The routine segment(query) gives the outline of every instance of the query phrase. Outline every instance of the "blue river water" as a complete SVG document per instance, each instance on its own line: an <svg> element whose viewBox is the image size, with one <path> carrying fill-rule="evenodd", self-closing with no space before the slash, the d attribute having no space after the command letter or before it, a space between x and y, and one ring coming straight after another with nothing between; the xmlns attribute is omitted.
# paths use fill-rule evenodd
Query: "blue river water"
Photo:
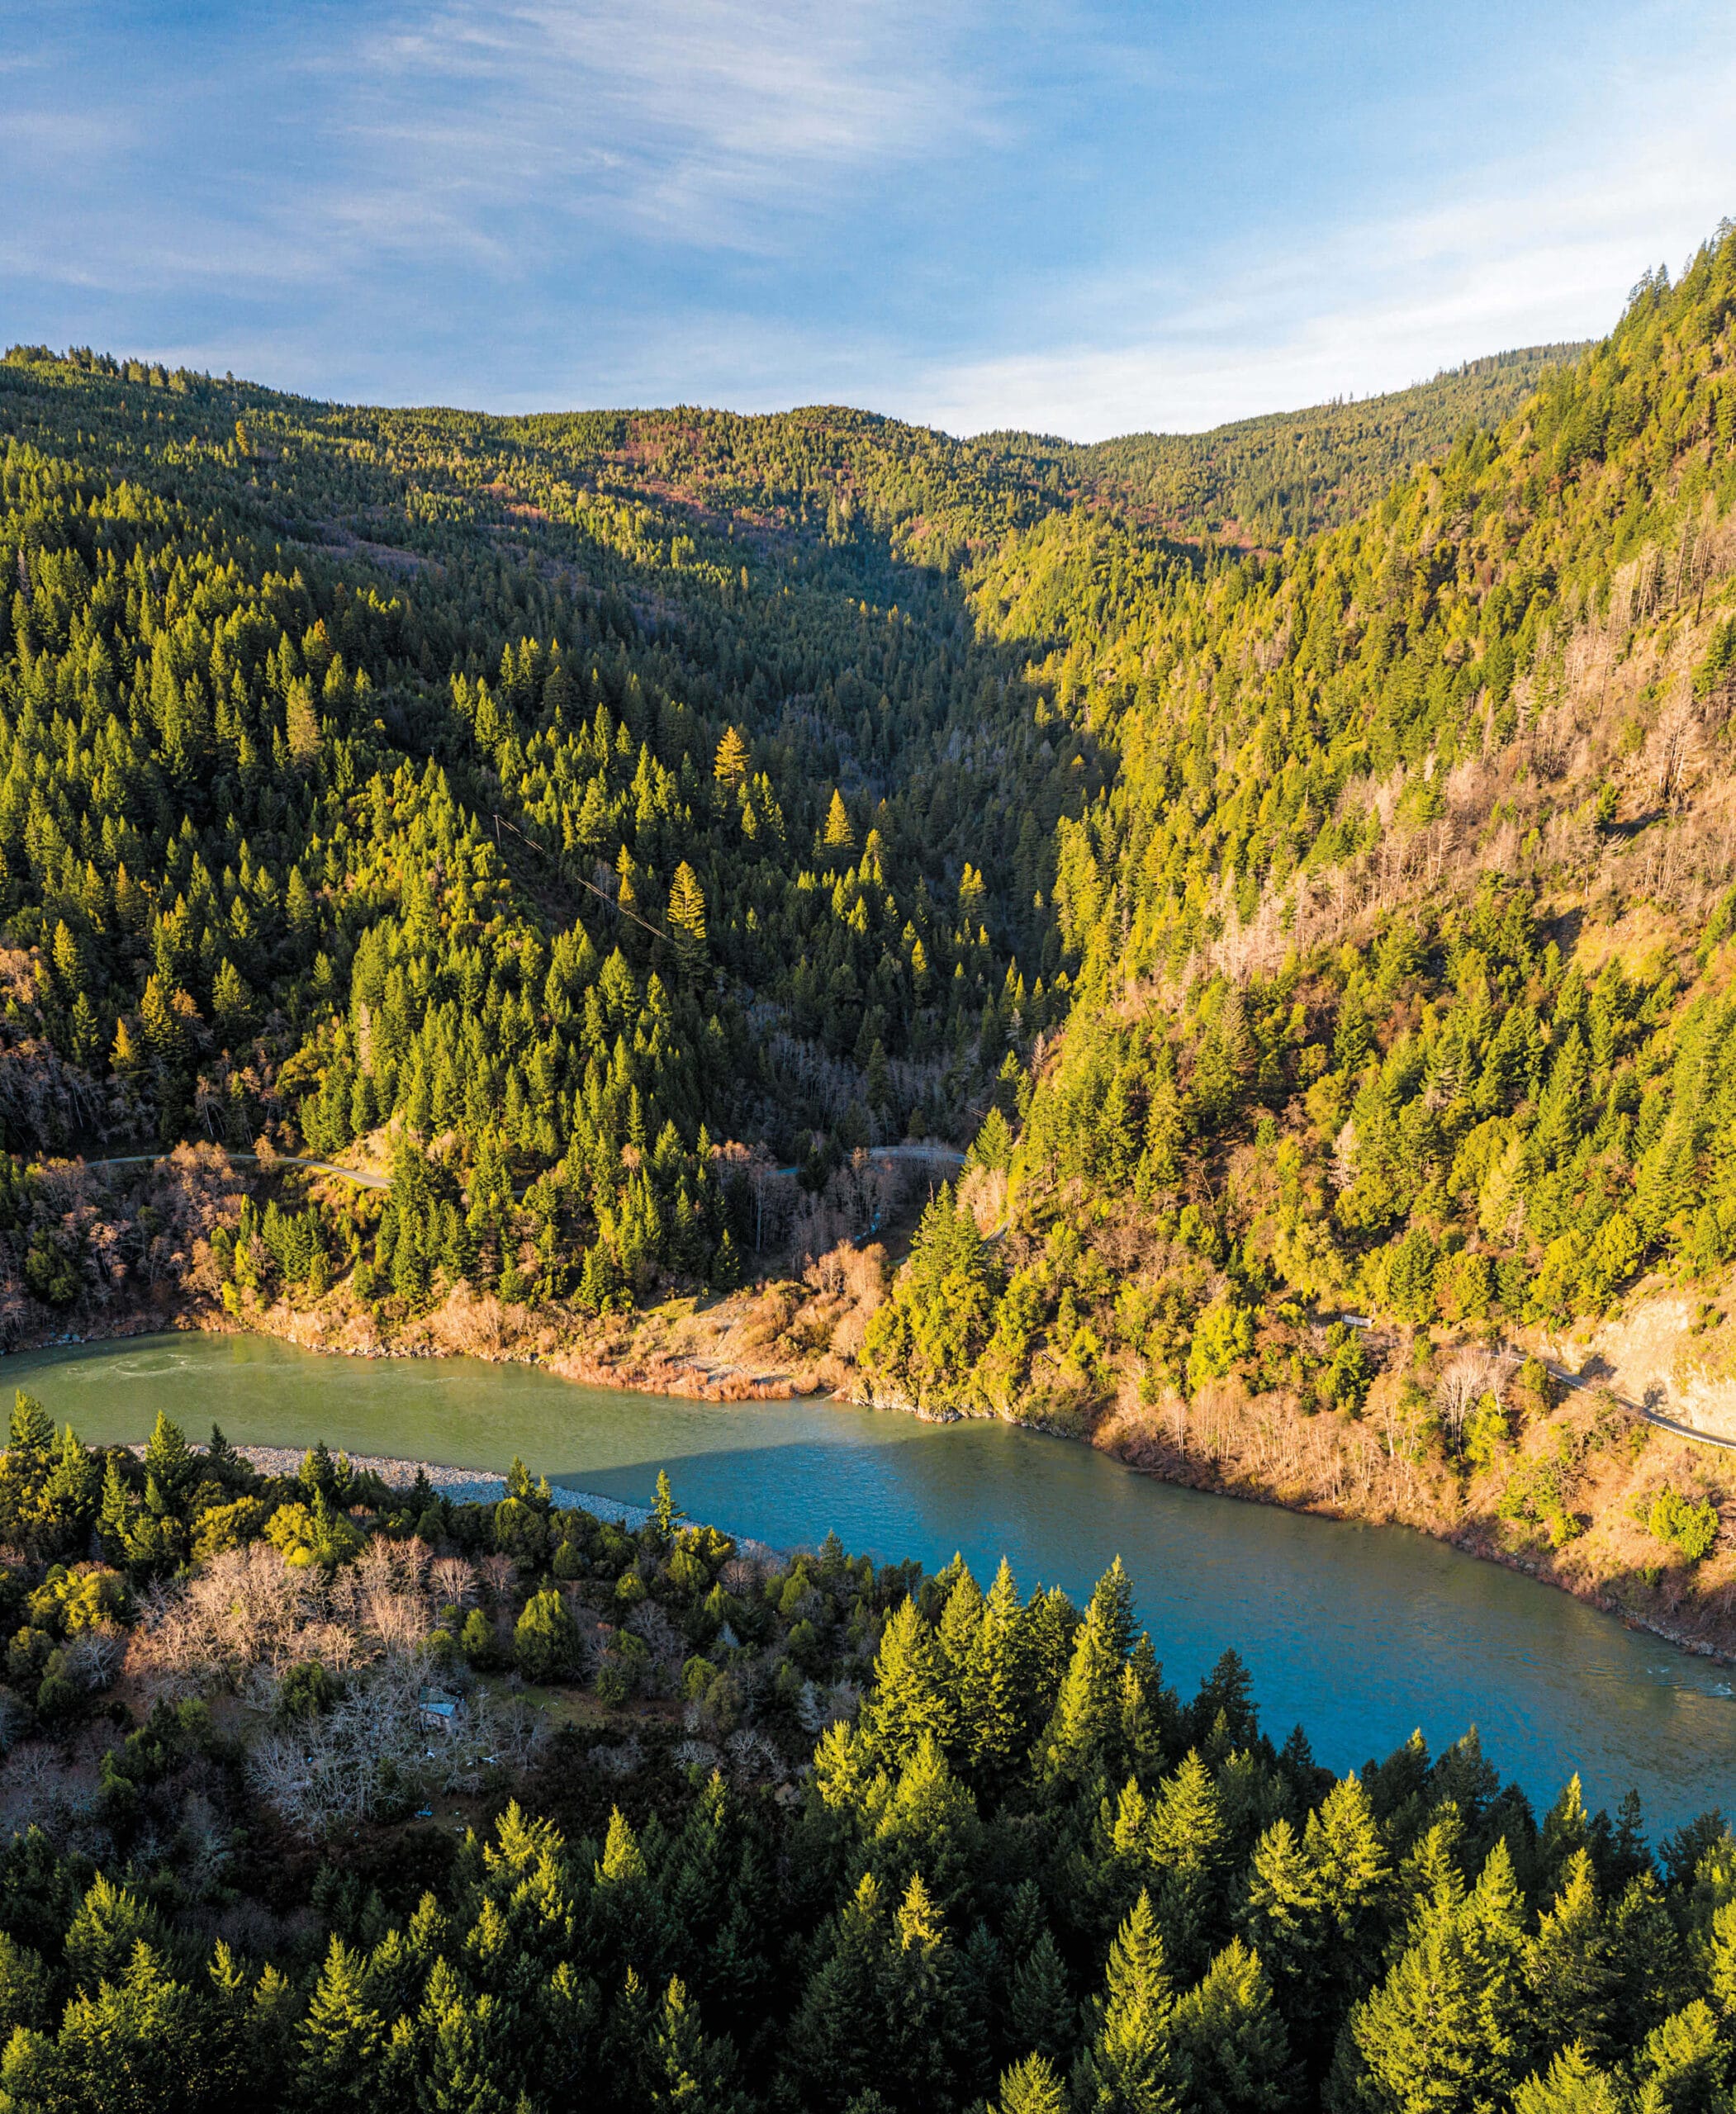
<svg viewBox="0 0 1736 2114"><path fill-rule="evenodd" d="M215 1420L238 1443L309 1444L500 1471L515 1455L567 1486L644 1503L664 1467L687 1514L785 1548L816 1542L833 1529L852 1552L937 1566L960 1551L984 1583L1003 1553L1025 1588L1041 1579L1081 1595L1119 1552L1170 1681L1188 1692L1230 1644L1250 1665L1264 1725L1278 1740L1299 1721L1321 1761L1341 1771L1388 1752L1418 1728L1437 1750L1475 1724L1492 1758L1543 1807L1576 1770L1593 1805L1638 1787L1654 1838L1711 1806L1736 1812L1736 1703L1730 1668L1690 1657L1549 1588L1405 1529L1340 1524L1162 1485L1078 1445L993 1422L944 1425L818 1401L715 1405L576 1386L533 1367L477 1362L324 1358L267 1338L173 1334L25 1354L7 1362L12 1377L92 1443L144 1438L161 1409L199 1439Z"/></svg>

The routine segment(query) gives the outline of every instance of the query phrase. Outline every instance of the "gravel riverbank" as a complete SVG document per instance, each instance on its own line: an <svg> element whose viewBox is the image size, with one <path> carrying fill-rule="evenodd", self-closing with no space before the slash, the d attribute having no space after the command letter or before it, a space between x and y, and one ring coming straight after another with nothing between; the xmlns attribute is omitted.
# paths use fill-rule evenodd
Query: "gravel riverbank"
<svg viewBox="0 0 1736 2114"><path fill-rule="evenodd" d="M477 1469L447 1467L429 1462L353 1453L346 1456L353 1469L374 1474L391 1488L412 1486L420 1472L441 1495L453 1503L497 1504L505 1495L505 1476ZM582 1510L636 1531L652 1516L650 1509L598 1494L556 1486L551 1487L557 1509ZM238 1443L233 1449L263 1475L293 1478L301 1469L306 1449ZM143 1443L136 1443L130 1449L141 1457L145 1450Z"/></svg>
<svg viewBox="0 0 1736 2114"><path fill-rule="evenodd" d="M421 1473L440 1496L454 1504L496 1504L505 1496L505 1478L486 1471L391 1458L348 1453L351 1467L375 1475L391 1487L408 1489ZM551 1485L553 1500L556 1509L584 1510L600 1519L612 1519L629 1531L638 1531L652 1517L652 1509L593 1492ZM239 1443L234 1450L260 1473L276 1477L294 1477L300 1472L306 1449ZM775 1561L782 1554L761 1542L738 1535L733 1537L742 1556ZM145 1445L136 1443L130 1450L142 1456Z"/></svg>

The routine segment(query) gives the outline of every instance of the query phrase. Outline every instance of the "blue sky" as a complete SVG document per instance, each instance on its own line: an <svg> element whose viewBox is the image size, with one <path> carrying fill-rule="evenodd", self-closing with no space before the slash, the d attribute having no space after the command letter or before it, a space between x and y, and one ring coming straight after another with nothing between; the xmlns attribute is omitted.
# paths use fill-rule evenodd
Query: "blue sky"
<svg viewBox="0 0 1736 2114"><path fill-rule="evenodd" d="M1736 204L1736 12L1724 4L1368 0L1101 6L1087 0L390 0L17 4L0 8L0 326L8 337L143 353L348 401L453 402L495 410L703 401L747 410L845 401L969 432L1013 424L1087 439L1136 429L1192 429L1234 416L1397 386L1504 345L1601 332L1643 268L1681 261Z"/></svg>

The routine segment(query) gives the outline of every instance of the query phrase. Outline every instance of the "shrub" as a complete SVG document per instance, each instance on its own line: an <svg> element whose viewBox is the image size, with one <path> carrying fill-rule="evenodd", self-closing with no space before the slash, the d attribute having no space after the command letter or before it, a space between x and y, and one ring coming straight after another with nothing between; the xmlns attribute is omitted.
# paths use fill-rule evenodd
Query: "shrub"
<svg viewBox="0 0 1736 2114"><path fill-rule="evenodd" d="M473 1668L486 1670L499 1665L500 1655L496 1630L493 1623L481 1609L473 1609L466 1619L459 1641L466 1659Z"/></svg>
<svg viewBox="0 0 1736 2114"><path fill-rule="evenodd" d="M624 1704L638 1693L651 1663L650 1650L641 1638L629 1632L617 1630L611 1634L600 1662L595 1678L595 1692L602 1701L614 1707Z"/></svg>
<svg viewBox="0 0 1736 2114"><path fill-rule="evenodd" d="M1715 1543L1719 1528L1719 1511L1710 1501L1696 1504L1667 1486L1653 1500L1645 1518L1647 1526L1654 1537L1675 1547L1687 1562L1697 1562L1710 1553Z"/></svg>
<svg viewBox="0 0 1736 2114"><path fill-rule="evenodd" d="M531 1596L517 1623L515 1633L515 1655L519 1671L528 1680L542 1684L568 1679L576 1669L580 1651L580 1636L575 1619L560 1592L546 1587Z"/></svg>

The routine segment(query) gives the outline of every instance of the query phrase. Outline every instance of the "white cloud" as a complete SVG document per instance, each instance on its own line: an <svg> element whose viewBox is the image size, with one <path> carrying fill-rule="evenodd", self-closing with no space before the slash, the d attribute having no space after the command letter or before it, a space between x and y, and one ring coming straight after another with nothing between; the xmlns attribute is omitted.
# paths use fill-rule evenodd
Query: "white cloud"
<svg viewBox="0 0 1736 2114"><path fill-rule="evenodd" d="M348 83L346 121L363 173L391 198L462 200L470 212L549 200L549 216L606 217L615 233L646 232L697 245L772 252L785 244L790 225L834 200L841 184L916 156L931 162L962 137L987 138L994 123L987 99L959 55L979 12L976 4L940 12L908 0L875 6L848 0L593 0L580 8L549 0L451 0L442 7L399 16L324 69Z"/></svg>
<svg viewBox="0 0 1736 2114"><path fill-rule="evenodd" d="M1063 292L1065 304L1092 319L1092 336L923 370L898 392L904 408L956 433L1013 426L1088 440L1140 429L1194 430L1259 412L1402 387L1470 357L1522 344L1604 334L1641 272L1662 261L1674 272L1736 205L1736 137L1724 120L1736 97L1736 64L1704 55L1695 73L1625 86L1596 127L1569 122L1538 152L1467 173L1449 203L1373 216L1298 247L1223 251L1189 269L1189 290L1149 273L1080 282Z"/></svg>

